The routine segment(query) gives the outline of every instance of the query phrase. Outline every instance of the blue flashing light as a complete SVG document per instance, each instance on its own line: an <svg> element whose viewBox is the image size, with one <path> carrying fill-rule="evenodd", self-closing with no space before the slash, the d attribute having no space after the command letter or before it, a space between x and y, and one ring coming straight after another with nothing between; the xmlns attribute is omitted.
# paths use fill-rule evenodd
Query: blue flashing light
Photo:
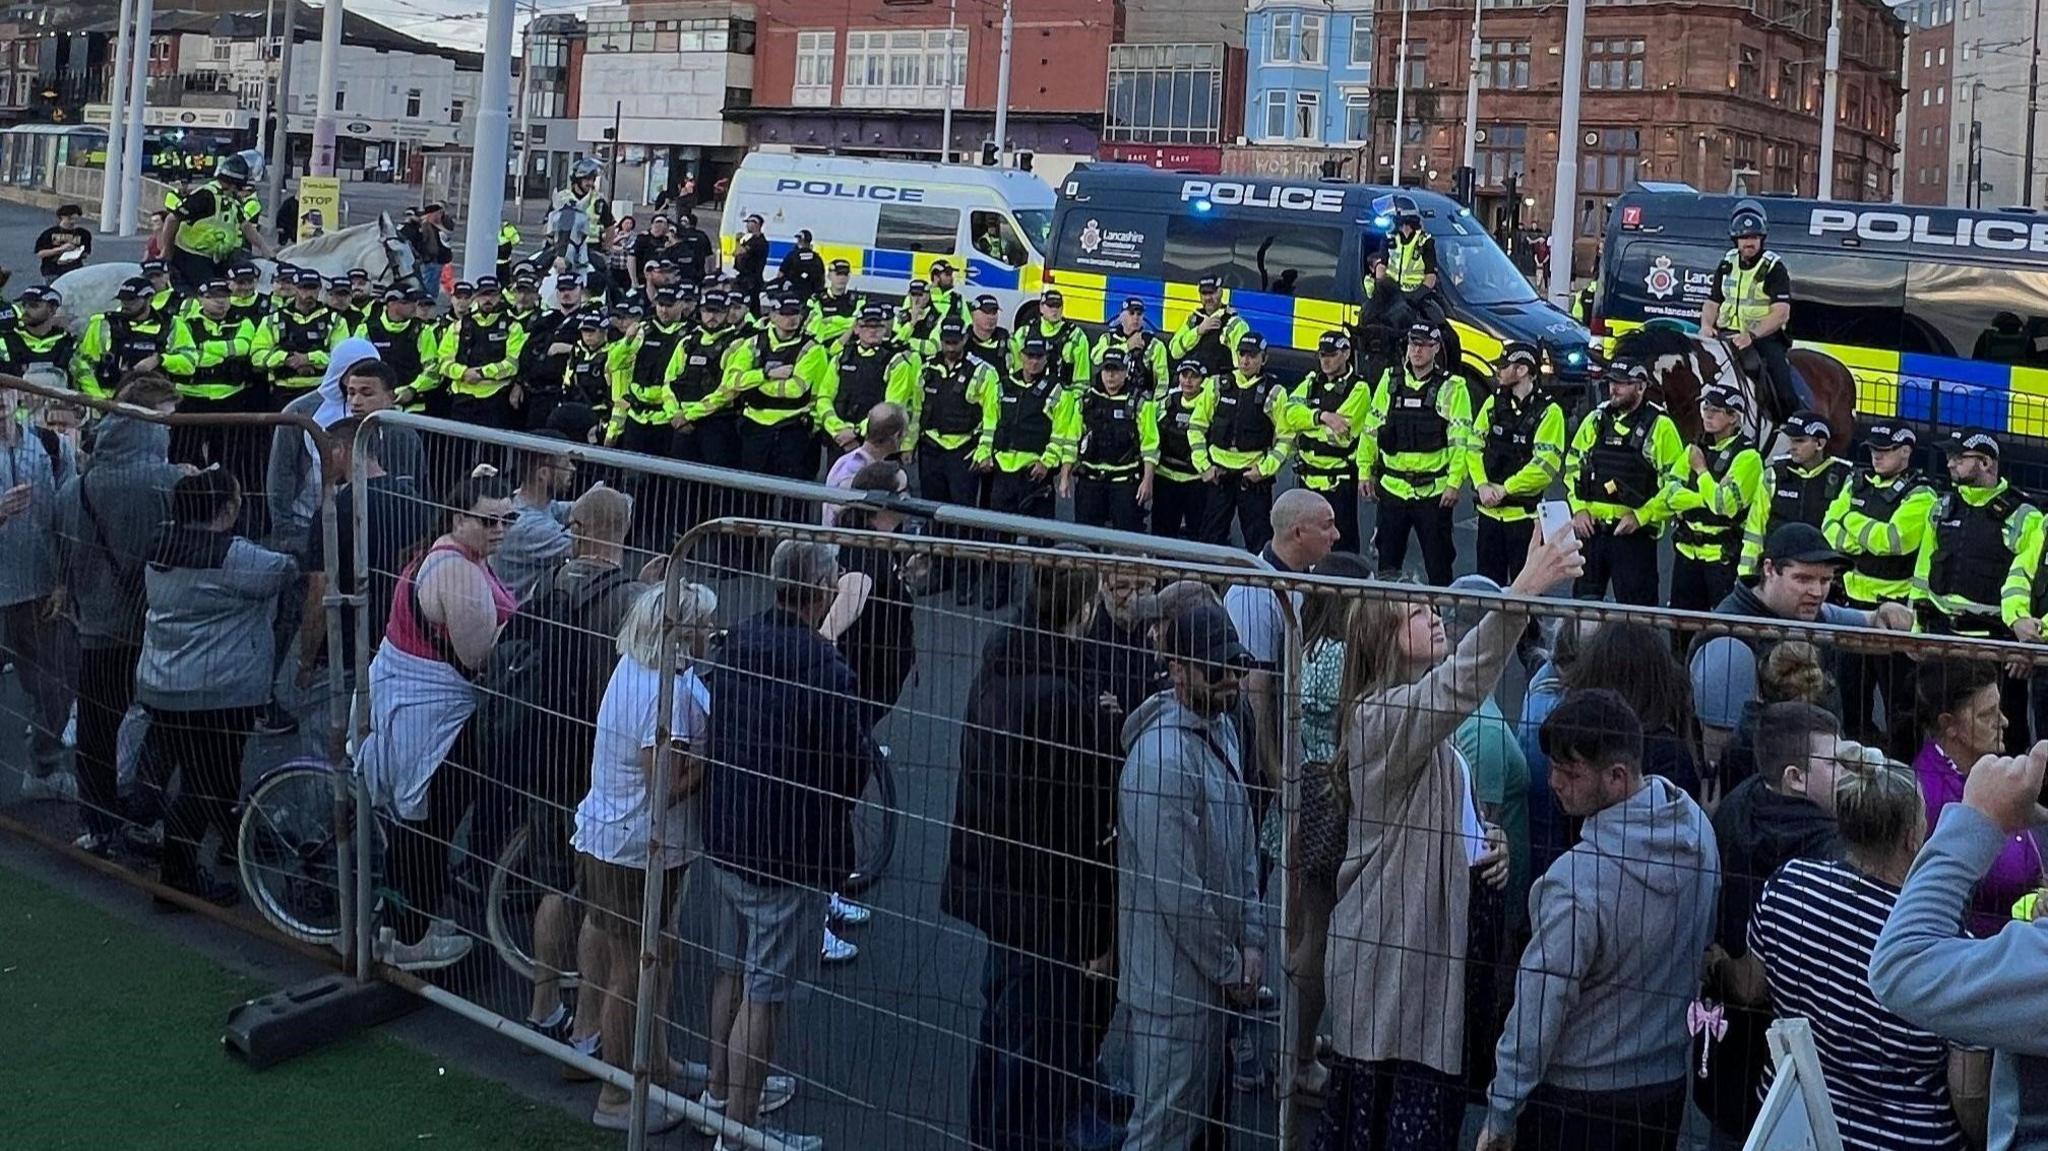
<svg viewBox="0 0 2048 1151"><path fill-rule="evenodd" d="M1569 365L1576 366L1582 363L1585 357L1583 351L1575 349L1567 353L1566 360Z"/></svg>
<svg viewBox="0 0 2048 1151"><path fill-rule="evenodd" d="M1206 213L1212 210L1212 203L1207 199L1200 199L1193 202L1194 210L1199 213Z"/></svg>
<svg viewBox="0 0 2048 1151"><path fill-rule="evenodd" d="M1394 224L1394 220L1391 216L1382 214L1374 217L1373 223L1376 228L1382 231L1390 230Z"/></svg>

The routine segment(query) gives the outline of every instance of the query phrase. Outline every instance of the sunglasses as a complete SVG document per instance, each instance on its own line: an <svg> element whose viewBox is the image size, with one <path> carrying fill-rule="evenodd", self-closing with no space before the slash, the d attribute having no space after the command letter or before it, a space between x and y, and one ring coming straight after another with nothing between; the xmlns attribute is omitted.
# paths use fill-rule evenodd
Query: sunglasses
<svg viewBox="0 0 2048 1151"><path fill-rule="evenodd" d="M461 515L489 526L508 527L514 523L517 517L515 513L505 513L497 515L485 515L473 512L462 512Z"/></svg>

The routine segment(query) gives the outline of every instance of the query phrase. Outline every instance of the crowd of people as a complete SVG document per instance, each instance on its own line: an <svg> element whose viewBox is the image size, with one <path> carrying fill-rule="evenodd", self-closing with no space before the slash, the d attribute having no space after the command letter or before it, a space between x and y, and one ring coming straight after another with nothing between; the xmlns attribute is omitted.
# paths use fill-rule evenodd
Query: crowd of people
<svg viewBox="0 0 2048 1151"><path fill-rule="evenodd" d="M2027 741L2031 681L1994 661L1916 659L1814 635L1787 639L1537 619L1547 594L1680 606L1758 621L2039 639L2042 513L2001 478L1995 438L1959 438L1941 486L1916 476L1910 428L1871 428L1867 469L1828 457L1826 422L1801 413L1771 462L1740 439L1743 396L1709 390L1693 447L1647 397L1644 365L1610 364L1607 398L1576 425L1540 387L1535 349L1506 348L1495 385L1475 395L1438 360L1439 333L1420 323L1378 376L1344 331L1326 334L1307 378L1287 384L1211 281L1171 335L1134 299L1092 340L1048 290L1020 333L940 259L899 309L859 298L843 264L793 257L770 292L756 242L728 286L715 253L687 241L636 248L600 303L582 273L560 274L547 311L533 270L458 285L443 317L429 294L292 270L266 298L250 265L182 290L156 265L74 344L54 328L55 293L31 287L0 339L0 371L51 370L117 407L86 423L75 405L0 390L0 638L31 707L25 797L77 800L85 851L157 859L165 886L222 905L240 896L202 846L230 842L249 737L289 726L288 688L343 660L369 716L358 757L391 833L391 910L374 943L379 960L410 971L450 968L473 950L451 855L492 861L522 820L576 887L537 914L531 1026L621 1067L629 1062L645 885L707 887L714 917L693 923L665 898L663 970L684 940L714 952L704 1107L751 1127L795 1097L776 1040L821 963L850 960L870 911L841 893L859 861L851 814L888 749L879 732L928 650L912 604L937 595L1004 608L968 683L942 910L987 937L969 1119L972 1146L1186 1148L1215 1139L1230 1090L1264 1083L1261 1033L1284 1003L1301 1041L1281 1062L1287 1104L1310 1107L1317 1151L1453 1147L1470 1107L1483 1108L1481 1148L1672 1148L1691 1101L1730 1138L1747 1133L1769 1088L1768 1020L1808 1018L1847 1146L1950 1148L2048 1123L2023 1103L2041 1041L1985 997L2032 1003L2044 861L2031 829L2044 754L2011 758ZM728 504L718 491L578 467L580 442L874 493L835 512L836 527L903 532L931 500L1049 519L1069 499L1079 522L1250 547L1275 571L1352 581L1284 595L1257 581L1216 588L1101 559L1010 571L886 546L785 539L756 565L771 605L734 620L713 588L633 560ZM1445 619L1443 593L1358 582L1401 571L1412 534L1431 585L1457 574L1451 516L1469 488L1478 510L1477 567L1507 599ZM478 466L476 453L364 418L401 407L555 441ZM323 651L330 577L366 611L375 652ZM152 413L303 413L327 431L156 423ZM1572 525L1538 535L1538 502L1562 481ZM148 729L124 789L120 729L137 708ZM593 1121L626 1128L631 1096L607 1083ZM1657 538L1668 530L1676 555L1668 597L1658 590ZM317 530L322 484L335 486L337 542ZM1520 652L1534 669L1520 700L1502 686ZM1298 811L1281 804L1291 758L1303 764ZM1372 547L1360 540L1360 499L1378 505ZM370 565L356 570L358 504Z"/></svg>

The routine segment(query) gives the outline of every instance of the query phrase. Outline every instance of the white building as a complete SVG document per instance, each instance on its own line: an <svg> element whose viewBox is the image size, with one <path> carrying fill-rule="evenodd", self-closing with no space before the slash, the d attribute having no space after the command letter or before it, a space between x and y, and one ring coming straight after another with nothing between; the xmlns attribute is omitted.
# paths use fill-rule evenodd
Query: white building
<svg viewBox="0 0 2048 1151"><path fill-rule="evenodd" d="M2025 193L2029 64L2033 43L2032 21L2041 13L2036 0L1946 0L1955 5L1953 87L1949 92L1951 156L1948 203L1953 206L2005 207L2027 203L2036 208L2048 206L2048 117L2036 123L2033 170L2034 190L2030 200ZM1980 186L1976 199L1970 199L1972 121L1977 125L1975 167Z"/></svg>
<svg viewBox="0 0 2048 1151"><path fill-rule="evenodd" d="M586 49L579 88L577 138L585 150L596 152L610 142L616 124L620 166L616 196L647 202L674 177L703 172L708 166L727 171L746 147L745 125L725 118L725 109L750 105L754 81L755 10L752 4L721 0L673 0L667 3L607 5L588 9Z"/></svg>

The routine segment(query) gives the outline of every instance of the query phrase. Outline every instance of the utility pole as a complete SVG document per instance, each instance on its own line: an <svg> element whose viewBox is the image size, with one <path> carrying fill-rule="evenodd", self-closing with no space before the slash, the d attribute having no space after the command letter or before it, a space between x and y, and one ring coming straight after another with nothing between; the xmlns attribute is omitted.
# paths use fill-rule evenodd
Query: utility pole
<svg viewBox="0 0 2048 1151"><path fill-rule="evenodd" d="M514 183L514 193L517 205L517 218L521 224L525 222L525 191L530 159L530 143L529 78L532 65L531 46L532 24L539 16L537 0L528 0L528 20L522 30L518 95L519 115L519 135L518 168Z"/></svg>
<svg viewBox="0 0 2048 1151"><path fill-rule="evenodd" d="M951 148L954 98L953 94L958 0L949 0L948 33L946 43L945 85L940 152L940 164L950 163L952 154Z"/></svg>
<svg viewBox="0 0 2048 1151"><path fill-rule="evenodd" d="M1004 0L1001 34L997 104L995 111L994 142L999 158L1006 147L1008 106L1011 84L1011 73L1014 27L1013 14L1014 0Z"/></svg>
<svg viewBox="0 0 2048 1151"><path fill-rule="evenodd" d="M2023 206L2030 208L2035 204L2035 163L2036 125L2039 113L2038 100L2041 58L2039 41L2042 16L2042 0L2035 0L2030 35L2030 61L2028 81L2027 117L2024 152Z"/></svg>
<svg viewBox="0 0 2048 1151"><path fill-rule="evenodd" d="M334 111L338 90L338 68L343 26L343 0L324 0L323 11L322 46L317 83L318 98L313 129L313 146L309 169L309 175L327 177L335 174L335 142L337 127Z"/></svg>
<svg viewBox="0 0 2048 1151"><path fill-rule="evenodd" d="M281 199L282 183L291 158L291 146L289 136L289 117L291 113L291 71L299 4L299 0L285 0L284 18L279 56L275 119L272 144L273 151L266 156L266 188L265 201L274 222Z"/></svg>
<svg viewBox="0 0 2048 1151"><path fill-rule="evenodd" d="M1554 190L1549 293L1553 303L1562 308L1569 308L1574 260L1581 92L1583 80L1587 0L1569 0L1564 45L1562 111Z"/></svg>
<svg viewBox="0 0 2048 1151"><path fill-rule="evenodd" d="M463 278L473 280L495 274L498 231L503 214L504 188L508 159L510 71L515 0L489 0L486 17L486 38L472 154L463 261ZM616 159L617 142L612 148ZM644 1123L644 1115L635 1122Z"/></svg>
<svg viewBox="0 0 2048 1151"><path fill-rule="evenodd" d="M131 69L132 34L135 0L122 0L119 17L116 59L108 86L109 118L107 154L104 166L99 230L103 234L111 233L117 228L123 171L124 128L126 120L126 99L128 74Z"/></svg>
<svg viewBox="0 0 2048 1151"><path fill-rule="evenodd" d="M124 153L118 226L119 236L130 237L136 234L141 194L146 96L151 52L153 0L138 0L132 52L133 59L128 95L128 117L124 127L123 149Z"/></svg>
<svg viewBox="0 0 2048 1151"><path fill-rule="evenodd" d="M1396 188L1402 185L1402 167L1405 130L1405 100L1406 66L1408 58L1409 0L1402 0L1400 41L1397 47L1396 105L1393 132L1392 159L1392 183Z"/></svg>
<svg viewBox="0 0 2048 1151"><path fill-rule="evenodd" d="M1469 54L1470 58L1464 128L1463 167L1474 172L1473 181L1476 188L1476 139L1479 104L1479 83L1481 75L1481 14L1485 0L1474 0L1474 13ZM1509 68L1514 65L1510 59Z"/></svg>
<svg viewBox="0 0 2048 1151"><path fill-rule="evenodd" d="M273 96L270 53L269 43L275 34L274 24L276 0L266 0L265 21L263 37L259 45L258 61L262 71L262 87L259 118L256 122L256 146L268 160L272 153L270 118Z"/></svg>
<svg viewBox="0 0 2048 1151"><path fill-rule="evenodd" d="M1833 0L1829 25L1826 37L1824 82L1822 99L1819 168L1817 175L1817 193L1820 199L1834 199L1836 124L1839 113L1838 99L1841 41L1841 1Z"/></svg>

